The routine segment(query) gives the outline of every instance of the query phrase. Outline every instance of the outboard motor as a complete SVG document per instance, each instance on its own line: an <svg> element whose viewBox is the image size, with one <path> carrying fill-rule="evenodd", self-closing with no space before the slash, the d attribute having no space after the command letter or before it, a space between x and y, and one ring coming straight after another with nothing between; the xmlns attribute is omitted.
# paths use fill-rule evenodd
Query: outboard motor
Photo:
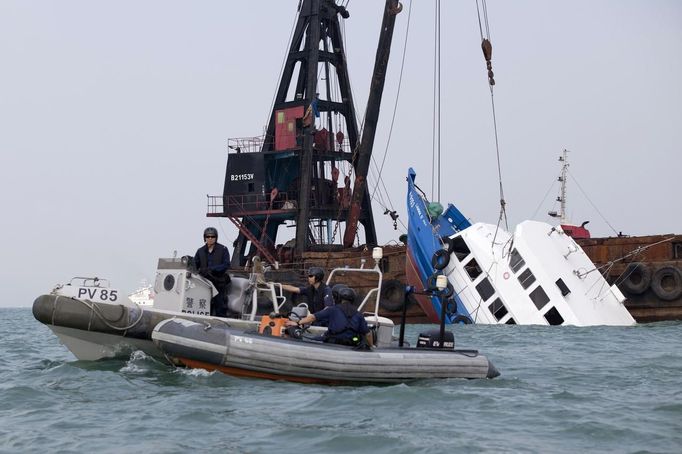
<svg viewBox="0 0 682 454"><path fill-rule="evenodd" d="M450 349L454 350L455 345L454 334L450 331L444 331L442 343L441 342L441 334L439 329L435 329L419 334L416 348L427 348Z"/></svg>

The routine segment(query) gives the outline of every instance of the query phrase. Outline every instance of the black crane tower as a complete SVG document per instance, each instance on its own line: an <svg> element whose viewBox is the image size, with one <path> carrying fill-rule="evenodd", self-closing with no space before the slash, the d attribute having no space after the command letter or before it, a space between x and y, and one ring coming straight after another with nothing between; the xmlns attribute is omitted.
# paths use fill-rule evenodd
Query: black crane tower
<svg viewBox="0 0 682 454"><path fill-rule="evenodd" d="M291 262L305 251L332 251L351 246L356 237L358 221L363 227L366 245L374 245L377 241L370 200L365 182L368 170L395 17L402 7L397 0L387 0L361 144L340 25L340 18L347 19L349 14L345 7L332 0L301 0L299 4L298 19L294 30L265 135L261 137L229 139L227 168L223 196L209 196L209 217L228 217L239 229L232 260L233 266L243 266L250 255L257 253L271 263ZM277 237L281 227L295 227L295 237L285 244L277 244Z"/></svg>

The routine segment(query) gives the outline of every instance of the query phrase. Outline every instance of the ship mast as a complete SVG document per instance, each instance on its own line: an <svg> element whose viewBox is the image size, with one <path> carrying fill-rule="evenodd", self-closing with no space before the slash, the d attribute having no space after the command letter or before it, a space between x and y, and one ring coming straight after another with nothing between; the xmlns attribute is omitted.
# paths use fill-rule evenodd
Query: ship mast
<svg viewBox="0 0 682 454"><path fill-rule="evenodd" d="M560 212L552 211L548 212L548 215L552 217L558 217L561 224L567 224L568 222L566 214L566 186L567 174L569 165L567 157L568 150L564 149L561 156L559 157L559 161L563 163L560 176L559 175L558 180L561 184L560 190L560 194L557 198L556 201L560 202Z"/></svg>

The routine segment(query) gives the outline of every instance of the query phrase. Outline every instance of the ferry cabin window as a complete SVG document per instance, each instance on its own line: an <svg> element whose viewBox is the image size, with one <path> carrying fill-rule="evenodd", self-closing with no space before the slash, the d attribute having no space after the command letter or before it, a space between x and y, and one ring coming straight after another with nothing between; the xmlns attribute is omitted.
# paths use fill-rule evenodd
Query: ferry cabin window
<svg viewBox="0 0 682 454"><path fill-rule="evenodd" d="M493 314L497 321L500 321L508 312L506 308L502 302L500 298L496 298L488 307L489 311Z"/></svg>
<svg viewBox="0 0 682 454"><path fill-rule="evenodd" d="M514 319L512 318L510 318L505 324L511 325L515 325L516 323Z"/></svg>
<svg viewBox="0 0 682 454"><path fill-rule="evenodd" d="M511 253L509 265L513 272L515 273L519 271L525 264L524 260L516 249L513 249Z"/></svg>
<svg viewBox="0 0 682 454"><path fill-rule="evenodd" d="M459 237L452 238L450 242L452 246L453 250L450 252L454 252L457 258L462 261L470 254L470 250L462 237L458 236Z"/></svg>
<svg viewBox="0 0 682 454"><path fill-rule="evenodd" d="M486 276L480 283L476 285L476 288L483 301L487 301L495 292L495 289L489 281Z"/></svg>
<svg viewBox="0 0 682 454"><path fill-rule="evenodd" d="M547 321L550 325L561 325L564 321L557 309L553 306L551 309L546 312L544 316Z"/></svg>
<svg viewBox="0 0 682 454"><path fill-rule="evenodd" d="M526 270L521 273L518 277L518 279L523 288L527 289L536 279L528 267Z"/></svg>
<svg viewBox="0 0 682 454"><path fill-rule="evenodd" d="M540 285L529 294L530 298L539 310L543 308L549 301L549 298L541 286Z"/></svg>
<svg viewBox="0 0 682 454"><path fill-rule="evenodd" d="M465 269L470 277L472 281L476 279L482 272L482 271L475 259L471 259L465 266Z"/></svg>
<svg viewBox="0 0 682 454"><path fill-rule="evenodd" d="M561 278L559 278L556 282L557 287L559 288L563 296L569 295L571 291L570 290Z"/></svg>

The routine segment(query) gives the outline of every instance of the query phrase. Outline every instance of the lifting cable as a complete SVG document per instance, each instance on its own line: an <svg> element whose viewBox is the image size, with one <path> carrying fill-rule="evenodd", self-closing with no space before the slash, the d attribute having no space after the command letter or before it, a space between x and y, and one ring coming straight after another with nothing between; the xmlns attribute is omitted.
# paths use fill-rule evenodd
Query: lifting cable
<svg viewBox="0 0 682 454"><path fill-rule="evenodd" d="M495 141L498 173L500 205L500 210L495 237L503 218L504 220L506 229L508 230L508 223L506 211L506 204L504 196L502 180L497 123L493 88L495 83L491 60L492 56L492 45L490 39L490 34L486 0L480 0L476 0L476 3L482 50L486 61L486 66L488 73L488 80L490 92ZM481 18L481 9L483 12L483 22L485 25L485 34Z"/></svg>
<svg viewBox="0 0 682 454"><path fill-rule="evenodd" d="M435 198L434 186L437 180L436 188L438 192L437 200L440 202L440 123L441 116L440 111L440 0L436 0L433 33L433 112L431 144L431 200Z"/></svg>

